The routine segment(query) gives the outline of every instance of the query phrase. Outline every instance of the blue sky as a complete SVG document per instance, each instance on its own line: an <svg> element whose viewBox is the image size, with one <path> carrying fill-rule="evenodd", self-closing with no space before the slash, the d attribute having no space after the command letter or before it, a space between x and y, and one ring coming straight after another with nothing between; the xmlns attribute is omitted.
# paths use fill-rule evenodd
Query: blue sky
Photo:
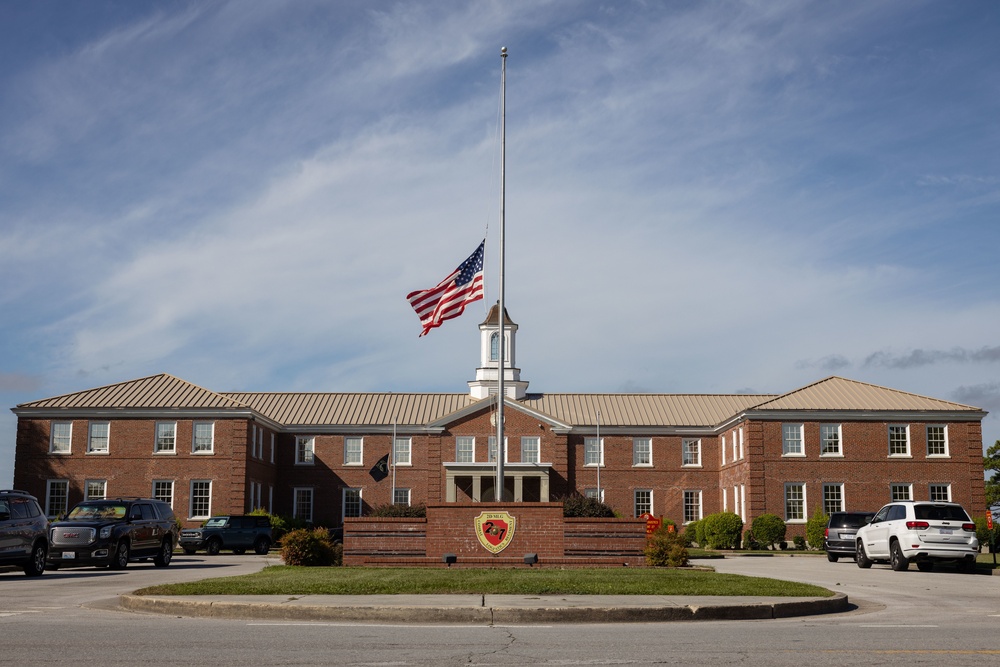
<svg viewBox="0 0 1000 667"><path fill-rule="evenodd" d="M531 392L783 393L834 374L985 408L984 441L1000 439L1000 74L1000 6L991 2L487 2L159 2L0 2L0 401L5 406L164 372L216 391L465 391L478 363L478 325L497 293L497 118L501 46L507 46L506 304L519 327L517 361ZM473 251L487 233L487 299L424 338L404 295L434 285ZM6 408L0 415L0 488L11 482L16 419Z"/></svg>

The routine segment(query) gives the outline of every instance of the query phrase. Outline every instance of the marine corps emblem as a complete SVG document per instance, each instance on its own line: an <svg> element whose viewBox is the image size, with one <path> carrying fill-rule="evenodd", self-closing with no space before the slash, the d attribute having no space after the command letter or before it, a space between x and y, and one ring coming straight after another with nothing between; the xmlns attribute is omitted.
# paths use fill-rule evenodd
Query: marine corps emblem
<svg viewBox="0 0 1000 667"><path fill-rule="evenodd" d="M483 547L495 555L510 545L516 526L516 518L505 511L500 512L483 512L473 520L477 538Z"/></svg>

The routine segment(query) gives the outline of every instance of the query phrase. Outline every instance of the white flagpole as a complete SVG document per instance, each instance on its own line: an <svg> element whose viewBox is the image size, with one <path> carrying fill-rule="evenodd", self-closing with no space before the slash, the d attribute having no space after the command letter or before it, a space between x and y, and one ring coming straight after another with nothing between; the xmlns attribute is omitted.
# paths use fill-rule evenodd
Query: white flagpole
<svg viewBox="0 0 1000 667"><path fill-rule="evenodd" d="M504 433L504 395L505 341L504 322L505 304L504 300L505 228L505 90L507 47L501 47L502 64L501 81L501 124L499 242L498 345L498 370L497 443L496 490L494 494L494 501L504 501L504 466L505 452Z"/></svg>
<svg viewBox="0 0 1000 667"><path fill-rule="evenodd" d="M597 498L599 502L603 502L600 477L604 454L603 450L603 446L600 435L600 424L601 414L598 408L597 415L597 425L596 429L597 433L598 455L597 470Z"/></svg>
<svg viewBox="0 0 1000 667"><path fill-rule="evenodd" d="M390 501L389 505L395 505L395 499L396 478L395 463L396 431L396 419L394 419L392 438L390 450L390 465L392 473L392 484Z"/></svg>

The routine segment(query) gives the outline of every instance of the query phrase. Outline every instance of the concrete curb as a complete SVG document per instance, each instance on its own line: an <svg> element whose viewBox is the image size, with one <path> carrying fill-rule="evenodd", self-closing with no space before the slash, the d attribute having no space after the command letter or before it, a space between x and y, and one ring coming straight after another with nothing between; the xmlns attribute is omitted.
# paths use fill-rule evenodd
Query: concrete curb
<svg viewBox="0 0 1000 667"><path fill-rule="evenodd" d="M194 599L200 596L147 596L123 595L119 597L119 607L133 611L192 617L206 617L251 620L302 621L336 621L356 623L451 624L501 625L571 623L622 623L721 620L762 620L842 612L850 608L846 595L838 593L828 598L797 598L787 601L757 601L735 602L740 598L731 598L725 604L684 603L685 597L677 596L661 604L651 604L637 596L633 603L626 597L608 596L602 605L591 599L581 603L563 598L527 598L516 604L490 603L484 596L481 603L436 604L419 601L419 596L407 596L397 605L374 600L370 604L357 604L355 599L341 603L311 604L298 599L277 597L271 602Z"/></svg>

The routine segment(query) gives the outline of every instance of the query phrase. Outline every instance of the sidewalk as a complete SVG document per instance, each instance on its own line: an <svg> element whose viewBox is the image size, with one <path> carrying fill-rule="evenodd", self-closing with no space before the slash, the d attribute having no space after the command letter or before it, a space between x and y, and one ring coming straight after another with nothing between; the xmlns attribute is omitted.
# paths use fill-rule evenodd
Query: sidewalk
<svg viewBox="0 0 1000 667"><path fill-rule="evenodd" d="M253 620L374 623L511 625L547 623L605 623L771 619L848 611L850 607L846 594L824 598L693 596L623 596L581 595L577 596L455 595L383 595L361 596L344 595L264 596L119 596L119 607L134 611L196 617L208 617Z"/></svg>

